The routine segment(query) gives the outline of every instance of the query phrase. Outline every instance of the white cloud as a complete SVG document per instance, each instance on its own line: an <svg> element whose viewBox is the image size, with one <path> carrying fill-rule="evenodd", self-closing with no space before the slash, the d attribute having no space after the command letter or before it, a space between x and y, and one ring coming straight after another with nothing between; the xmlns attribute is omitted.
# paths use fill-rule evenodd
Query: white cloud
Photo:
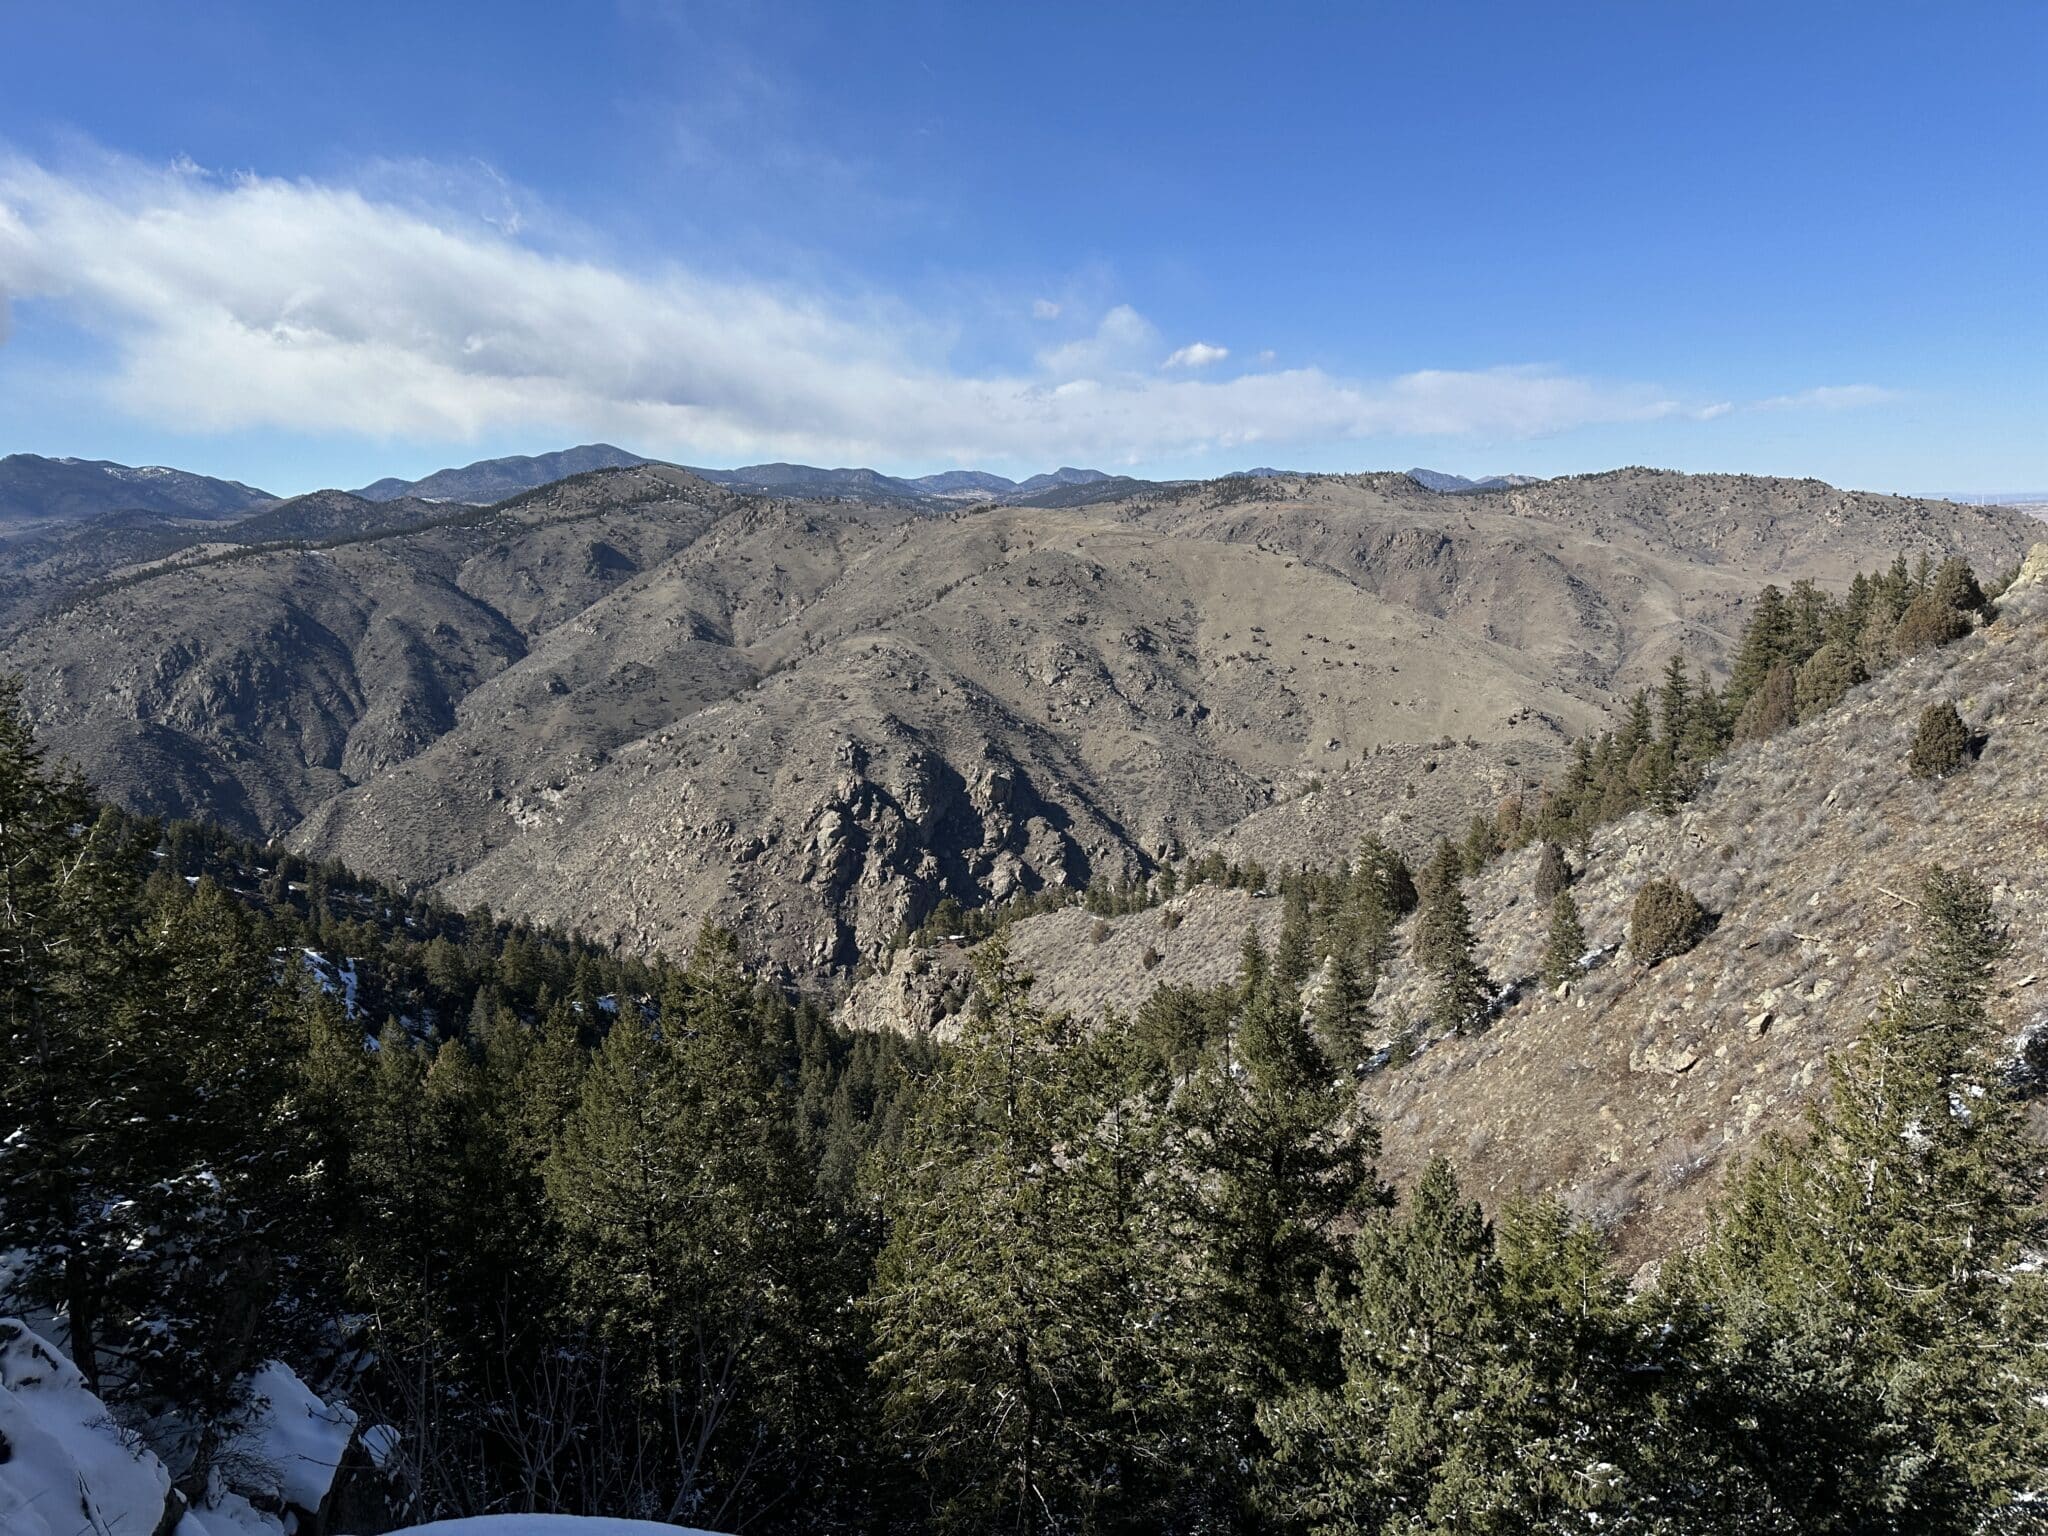
<svg viewBox="0 0 2048 1536"><path fill-rule="evenodd" d="M1230 355L1227 347L1195 342L1177 349L1166 358L1162 366L1169 369L1179 368L1191 370L1198 370L1224 360Z"/></svg>
<svg viewBox="0 0 2048 1536"><path fill-rule="evenodd" d="M1102 317L1094 333L1041 351L1036 359L1047 374L1062 379L1132 373L1144 367L1157 353L1159 341L1157 330L1130 305L1117 305Z"/></svg>
<svg viewBox="0 0 2048 1536"><path fill-rule="evenodd" d="M1842 386L1821 386L1757 401L1752 408L1759 410L1841 410L1886 403L1900 398L1898 391L1870 384L1854 384Z"/></svg>
<svg viewBox="0 0 2048 1536"><path fill-rule="evenodd" d="M965 374L947 364L948 327L883 299L850 299L715 278L675 265L644 269L542 249L531 232L545 223L508 189L492 189L492 208L460 214L417 194L394 202L349 186L106 163L76 175L0 156L0 297L54 304L110 342L102 389L113 407L175 431L227 431L260 426L424 441L511 435L613 437L655 454L800 458L830 462L974 461L1131 463L1255 444L1324 443L1391 435L1535 436L1595 424L1690 416L1701 409L1643 385L1593 381L1539 366L1417 372L1381 380L1345 379L1314 368L1264 369L1212 381L1187 375L1223 348L1183 347L1179 376L1160 377L1158 331L1128 304L1109 309L1094 328L1003 374Z"/></svg>
<svg viewBox="0 0 2048 1536"><path fill-rule="evenodd" d="M1062 314L1062 304L1052 300L1041 298L1033 302L1032 311L1034 318L1041 320L1057 319Z"/></svg>

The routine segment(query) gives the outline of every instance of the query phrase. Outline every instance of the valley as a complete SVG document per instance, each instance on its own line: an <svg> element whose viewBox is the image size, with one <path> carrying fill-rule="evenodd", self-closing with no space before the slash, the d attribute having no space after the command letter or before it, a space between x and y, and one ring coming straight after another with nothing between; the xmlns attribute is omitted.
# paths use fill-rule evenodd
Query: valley
<svg viewBox="0 0 2048 1536"><path fill-rule="evenodd" d="M705 920L728 926L779 976L808 984L847 975L948 898L971 907L1021 892L1141 877L1190 854L1280 835L1293 861L1372 822L1414 851L1440 828L1387 800L1415 752L1486 764L1482 800L1540 776L1677 650L1709 662L1728 653L1750 596L1766 581L1841 584L1871 551L1965 556L1987 571L2016 563L2036 525L2007 510L1844 493L1813 483L1628 471L1443 495L1404 475L1233 478L1053 507L838 495L823 501L724 489L686 471L646 463L584 472L483 506L319 492L186 537L159 526L18 538L0 554L0 583L16 581L0 666L20 674L38 732L131 810L204 818L441 898L582 930L642 953L679 951Z"/></svg>

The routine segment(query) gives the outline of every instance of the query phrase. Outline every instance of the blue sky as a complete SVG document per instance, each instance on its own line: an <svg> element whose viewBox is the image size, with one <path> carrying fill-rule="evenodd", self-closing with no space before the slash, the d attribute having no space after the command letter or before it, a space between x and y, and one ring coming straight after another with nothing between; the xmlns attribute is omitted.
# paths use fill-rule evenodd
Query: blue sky
<svg viewBox="0 0 2048 1536"><path fill-rule="evenodd" d="M79 4L11 8L8 80L0 110L0 449L173 463L292 491L603 437L648 454L716 465L782 457L917 473L970 463L1018 474L1069 461L1169 476L1261 465L1560 473L1630 463L1799 474L1880 489L1990 491L2048 487L2048 8L2037 4L1187 5L405 4Z"/></svg>

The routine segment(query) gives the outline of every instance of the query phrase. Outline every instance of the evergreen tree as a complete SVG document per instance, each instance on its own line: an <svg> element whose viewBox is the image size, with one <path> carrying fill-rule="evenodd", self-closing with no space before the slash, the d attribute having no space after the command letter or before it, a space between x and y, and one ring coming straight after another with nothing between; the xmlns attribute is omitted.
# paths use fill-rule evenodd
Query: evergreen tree
<svg viewBox="0 0 2048 1536"><path fill-rule="evenodd" d="M1278 1511L1313 1532L1664 1530L1670 1470L1678 1461L1659 1390L1665 1373L1660 1334L1639 1322L1607 1263L1603 1239L1552 1204L1512 1206L1497 1239L1476 1205L1463 1200L1447 1164L1438 1159L1419 1181L1405 1214L1368 1219L1356 1241L1355 1289L1322 1288L1322 1303L1338 1333L1342 1383L1292 1392L1262 1416L1276 1449L1268 1484ZM1690 1529L1717 1529L1706 1517Z"/></svg>
<svg viewBox="0 0 2048 1536"><path fill-rule="evenodd" d="M1988 606L1986 596L1969 562L1958 556L1952 556L1945 560L1936 571L1929 590L1938 603L1955 611L1967 614L1982 613Z"/></svg>
<svg viewBox="0 0 2048 1536"><path fill-rule="evenodd" d="M1483 1018L1490 992L1490 982L1476 959L1470 920L1458 875L1450 873L1429 882L1415 925L1413 945L1415 963L1431 979L1430 1016L1437 1027L1462 1032L1475 1026Z"/></svg>
<svg viewBox="0 0 2048 1536"><path fill-rule="evenodd" d="M1952 703L1944 700L1925 706L1908 754L1908 770L1915 778L1942 779L1967 767L1970 761L1970 739L1968 731Z"/></svg>
<svg viewBox="0 0 2048 1536"><path fill-rule="evenodd" d="M583 1080L577 1104L545 1166L546 1196L567 1241L565 1260L578 1302L619 1359L669 1450L660 1514L718 1521L758 1492L753 1481L794 1454L811 1394L804 1390L818 1340L807 1332L805 1205L811 1180L795 1156L795 1126L775 1092L775 1065L753 1027L728 938L708 930L666 1000L658 1032L633 1009L621 1009Z"/></svg>
<svg viewBox="0 0 2048 1536"><path fill-rule="evenodd" d="M1503 851L1503 845L1495 822L1481 814L1475 813L1469 821L1461 849L1463 873L1468 876L1478 875Z"/></svg>
<svg viewBox="0 0 2048 1536"><path fill-rule="evenodd" d="M1895 633L1897 650L1902 656L1952 643L1970 633L1972 627L1968 613L1951 605L1931 590L1927 590L1915 597L1899 620Z"/></svg>
<svg viewBox="0 0 2048 1536"><path fill-rule="evenodd" d="M1545 842L1539 854L1533 884L1533 895L1538 902L1548 904L1567 888L1571 881L1571 871L1561 848L1553 842Z"/></svg>
<svg viewBox="0 0 2048 1536"><path fill-rule="evenodd" d="M1376 979L1369 974L1362 974L1357 958L1357 946L1348 935L1339 935L1332 949L1323 985L1316 998L1314 1013L1317 1038L1328 1060L1341 1067L1359 1059L1372 1024L1370 1000Z"/></svg>
<svg viewBox="0 0 2048 1536"><path fill-rule="evenodd" d="M1868 679L1862 662L1850 646L1832 638L1822 645L1798 671L1796 689L1798 719L1803 721L1825 712L1841 702L1852 689Z"/></svg>
<svg viewBox="0 0 2048 1536"><path fill-rule="evenodd" d="M999 938L977 952L977 1004L914 1117L901 1167L890 1170L883 1193L891 1230L868 1302L875 1330L874 1368L888 1431L916 1462L937 1529L1034 1531L1081 1526L1110 1494L1121 1473L1114 1414L1123 1293L1117 1284L1113 1213L1102 1185L1065 1153L1086 1143L1100 1112L1076 1078L1082 1058L1065 1021L1036 1009L1011 971Z"/></svg>
<svg viewBox="0 0 2048 1536"><path fill-rule="evenodd" d="M1642 885L1631 908L1628 940L1631 956L1648 967L1693 949L1709 928L1709 917L1693 895L1676 881L1661 876Z"/></svg>
<svg viewBox="0 0 2048 1536"><path fill-rule="evenodd" d="M1675 653L1667 660L1659 693L1659 715L1662 739L1670 744L1675 754L1680 753L1691 729L1694 695L1683 655Z"/></svg>
<svg viewBox="0 0 2048 1536"><path fill-rule="evenodd" d="M1199 1504L1222 1512L1234 1508L1246 1490L1229 1469L1256 1462L1264 1451L1255 1420L1259 1406L1293 1385L1322 1378L1328 1358L1314 1296L1319 1274L1344 1274L1349 1258L1338 1231L1376 1196L1371 1163L1377 1148L1377 1127L1355 1115L1327 1060L1298 1014L1267 985L1243 993L1238 1027L1176 1103L1176 1167L1188 1182L1180 1247L1198 1266L1191 1315L1199 1347L1186 1399Z"/></svg>
<svg viewBox="0 0 2048 1536"><path fill-rule="evenodd" d="M1754 694L1762 687L1773 670L1792 661L1795 649L1794 617L1779 588L1767 584L1758 595L1757 603L1739 641L1726 694L1726 707L1739 716Z"/></svg>
<svg viewBox="0 0 2048 1536"><path fill-rule="evenodd" d="M1733 735L1737 742L1761 741L1792 727L1798 721L1797 682L1798 675L1793 662L1784 661L1773 666L1760 683L1748 696L1736 719Z"/></svg>
<svg viewBox="0 0 2048 1536"><path fill-rule="evenodd" d="M1283 893L1282 923L1273 958L1273 975L1280 997L1298 999L1314 969L1314 958L1310 950L1311 919L1309 893L1306 878L1296 878L1287 884Z"/></svg>
<svg viewBox="0 0 2048 1536"><path fill-rule="evenodd" d="M2037 1349L2014 1346L2048 1329L2048 1294L2037 1268L2024 1260L2048 1239L2039 1196L2042 1159L1996 1060L1997 1042L1986 1009L1992 970L2010 948L1984 887L1968 876L1933 870L1920 890L1921 938L1902 979L1855 1046L1830 1062L1831 1094L1812 1107L1807 1145L1772 1138L1729 1191L1706 1249L1676 1279L1679 1290L1705 1297L1720 1324L1725 1421L1780 1512L1778 1528L1812 1531L1956 1532L2027 1528L2020 1501L2048 1497L2048 1368Z"/></svg>
<svg viewBox="0 0 2048 1536"><path fill-rule="evenodd" d="M1550 922L1541 973L1545 985L1555 988L1580 975L1581 959L1586 950L1586 939L1577 905L1569 890L1560 890L1552 902Z"/></svg>

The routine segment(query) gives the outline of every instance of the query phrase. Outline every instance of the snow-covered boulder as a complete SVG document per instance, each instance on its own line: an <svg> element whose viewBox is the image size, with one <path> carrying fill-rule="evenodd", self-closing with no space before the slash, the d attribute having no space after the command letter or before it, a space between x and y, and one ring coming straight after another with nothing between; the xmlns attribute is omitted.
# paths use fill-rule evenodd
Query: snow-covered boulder
<svg viewBox="0 0 2048 1536"><path fill-rule="evenodd" d="M0 1318L0 1530L11 1536L153 1536L166 1521L173 1480L164 1465L130 1433L119 1428L72 1362L17 1318Z"/></svg>
<svg viewBox="0 0 2048 1536"><path fill-rule="evenodd" d="M356 1416L347 1407L325 1404L289 1367L273 1360L251 1378L249 1407L239 1429L228 1443L220 1460L225 1487L259 1507L303 1516L316 1514L325 1503L356 1429Z"/></svg>
<svg viewBox="0 0 2048 1536"><path fill-rule="evenodd" d="M272 1361L251 1379L249 1411L221 1455L206 1500L188 1510L174 1492L171 1472L134 1432L119 1426L69 1358L19 1318L0 1317L0 1536L266 1536L292 1536L323 1508L356 1429L352 1412L325 1404L288 1367Z"/></svg>

